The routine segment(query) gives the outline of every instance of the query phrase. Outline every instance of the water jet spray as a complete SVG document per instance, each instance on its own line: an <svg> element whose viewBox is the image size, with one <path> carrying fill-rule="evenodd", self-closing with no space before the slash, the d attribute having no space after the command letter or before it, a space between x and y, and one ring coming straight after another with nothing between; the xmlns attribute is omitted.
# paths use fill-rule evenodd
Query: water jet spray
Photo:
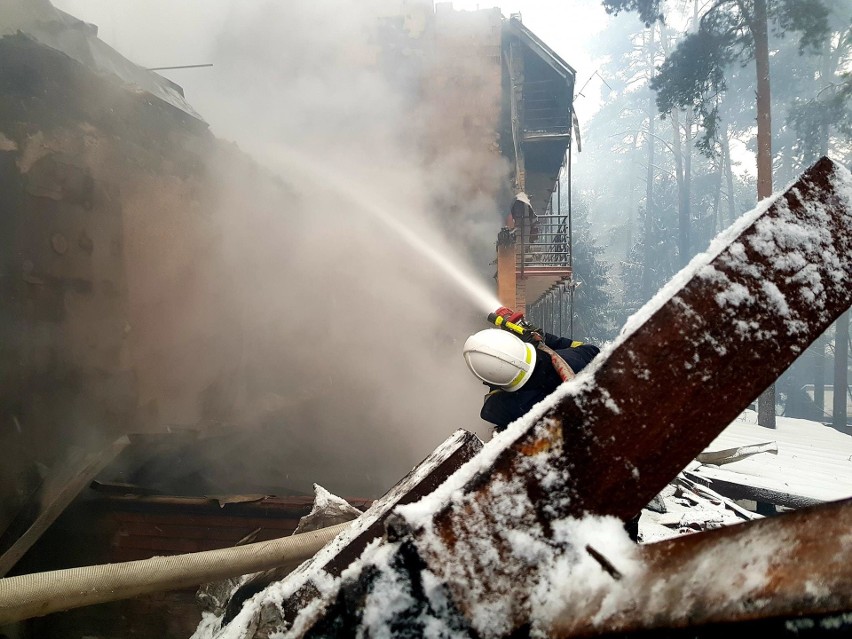
<svg viewBox="0 0 852 639"><path fill-rule="evenodd" d="M387 211L388 207L383 207L372 198L364 195L363 191L344 178L336 177L332 181L320 167L309 159L288 149L276 148L274 154L286 162L288 170L301 172L312 181L322 183L324 187L329 187L377 220L382 222L422 256L431 261L446 277L474 299L481 310L490 312L501 305L495 294L489 291L486 286L448 257L440 252L429 242Z"/></svg>

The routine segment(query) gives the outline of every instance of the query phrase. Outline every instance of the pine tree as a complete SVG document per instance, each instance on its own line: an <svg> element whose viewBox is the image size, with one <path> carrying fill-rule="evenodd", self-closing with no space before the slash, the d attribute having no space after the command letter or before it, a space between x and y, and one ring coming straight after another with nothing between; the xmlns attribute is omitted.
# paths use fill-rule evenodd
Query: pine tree
<svg viewBox="0 0 852 639"><path fill-rule="evenodd" d="M819 49L828 32L828 10L821 0L718 0L702 17L697 31L686 36L666 59L652 83L652 88L657 91L657 104L661 113L667 113L676 108L690 107L703 121L705 132L702 138L702 148L709 154L718 128L718 96L725 91L725 71L730 65L754 60L756 72L757 158L757 196L759 201L772 194L772 169L769 55L769 21L781 32L797 31L801 33L800 49ZM637 11L647 26L664 19L660 10L661 0L602 0L608 12ZM773 386L762 395L759 402L759 423L770 428L775 428L775 394Z"/></svg>
<svg viewBox="0 0 852 639"><path fill-rule="evenodd" d="M594 239L586 206L579 202L574 205L572 217L572 250L574 290L573 300L574 306L573 338L599 344L614 336L616 325L612 307L612 284L608 266L601 258L603 250Z"/></svg>

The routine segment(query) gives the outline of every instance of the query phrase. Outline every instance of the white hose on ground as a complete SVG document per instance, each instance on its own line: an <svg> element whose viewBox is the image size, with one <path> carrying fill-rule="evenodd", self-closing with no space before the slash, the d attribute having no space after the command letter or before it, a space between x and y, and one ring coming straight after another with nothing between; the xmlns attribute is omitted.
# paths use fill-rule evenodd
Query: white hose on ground
<svg viewBox="0 0 852 639"><path fill-rule="evenodd" d="M94 604L129 598L144 594L184 588L277 567L296 566L311 557L352 522L348 522L318 530L273 540L229 548L121 563L98 565L23 575L0 579L0 626L16 621Z"/></svg>

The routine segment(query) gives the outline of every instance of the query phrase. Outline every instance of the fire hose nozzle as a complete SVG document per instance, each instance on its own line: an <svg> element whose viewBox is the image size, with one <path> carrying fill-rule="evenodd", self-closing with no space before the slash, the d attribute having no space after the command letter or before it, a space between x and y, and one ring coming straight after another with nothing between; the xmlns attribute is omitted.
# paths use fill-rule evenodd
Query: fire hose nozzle
<svg viewBox="0 0 852 639"><path fill-rule="evenodd" d="M542 338L535 330L517 323L510 322L504 317L491 312L487 317L487 321L497 327L515 334L524 341L529 342L538 341Z"/></svg>

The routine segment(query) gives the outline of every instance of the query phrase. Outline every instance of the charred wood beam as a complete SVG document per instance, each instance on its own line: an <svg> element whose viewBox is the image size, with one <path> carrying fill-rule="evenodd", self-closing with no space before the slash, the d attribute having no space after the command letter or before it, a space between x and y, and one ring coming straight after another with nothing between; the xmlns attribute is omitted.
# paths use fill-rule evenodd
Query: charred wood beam
<svg viewBox="0 0 852 639"><path fill-rule="evenodd" d="M714 490L724 496L736 500L749 500L796 509L815 505L826 501L812 496L798 494L791 491L781 491L771 487L746 483L747 482L760 482L759 478L743 475L743 480L738 482L731 477L735 473L728 472L724 477L711 468L699 468L692 471L685 471L687 477Z"/></svg>
<svg viewBox="0 0 852 639"><path fill-rule="evenodd" d="M702 636L700 627L779 618L804 618L852 611L852 544L848 542L852 525L852 499L703 533L688 535L640 547L641 570L615 584L593 591L578 587L546 634L554 638L585 637L608 633L629 634L643 631L691 627L696 636Z"/></svg>
<svg viewBox="0 0 852 639"><path fill-rule="evenodd" d="M743 520L752 520L761 518L761 515L740 506L729 498L713 490L701 483L692 480L686 477L685 473L680 473L673 483L685 488L700 497L721 503L738 514Z"/></svg>

